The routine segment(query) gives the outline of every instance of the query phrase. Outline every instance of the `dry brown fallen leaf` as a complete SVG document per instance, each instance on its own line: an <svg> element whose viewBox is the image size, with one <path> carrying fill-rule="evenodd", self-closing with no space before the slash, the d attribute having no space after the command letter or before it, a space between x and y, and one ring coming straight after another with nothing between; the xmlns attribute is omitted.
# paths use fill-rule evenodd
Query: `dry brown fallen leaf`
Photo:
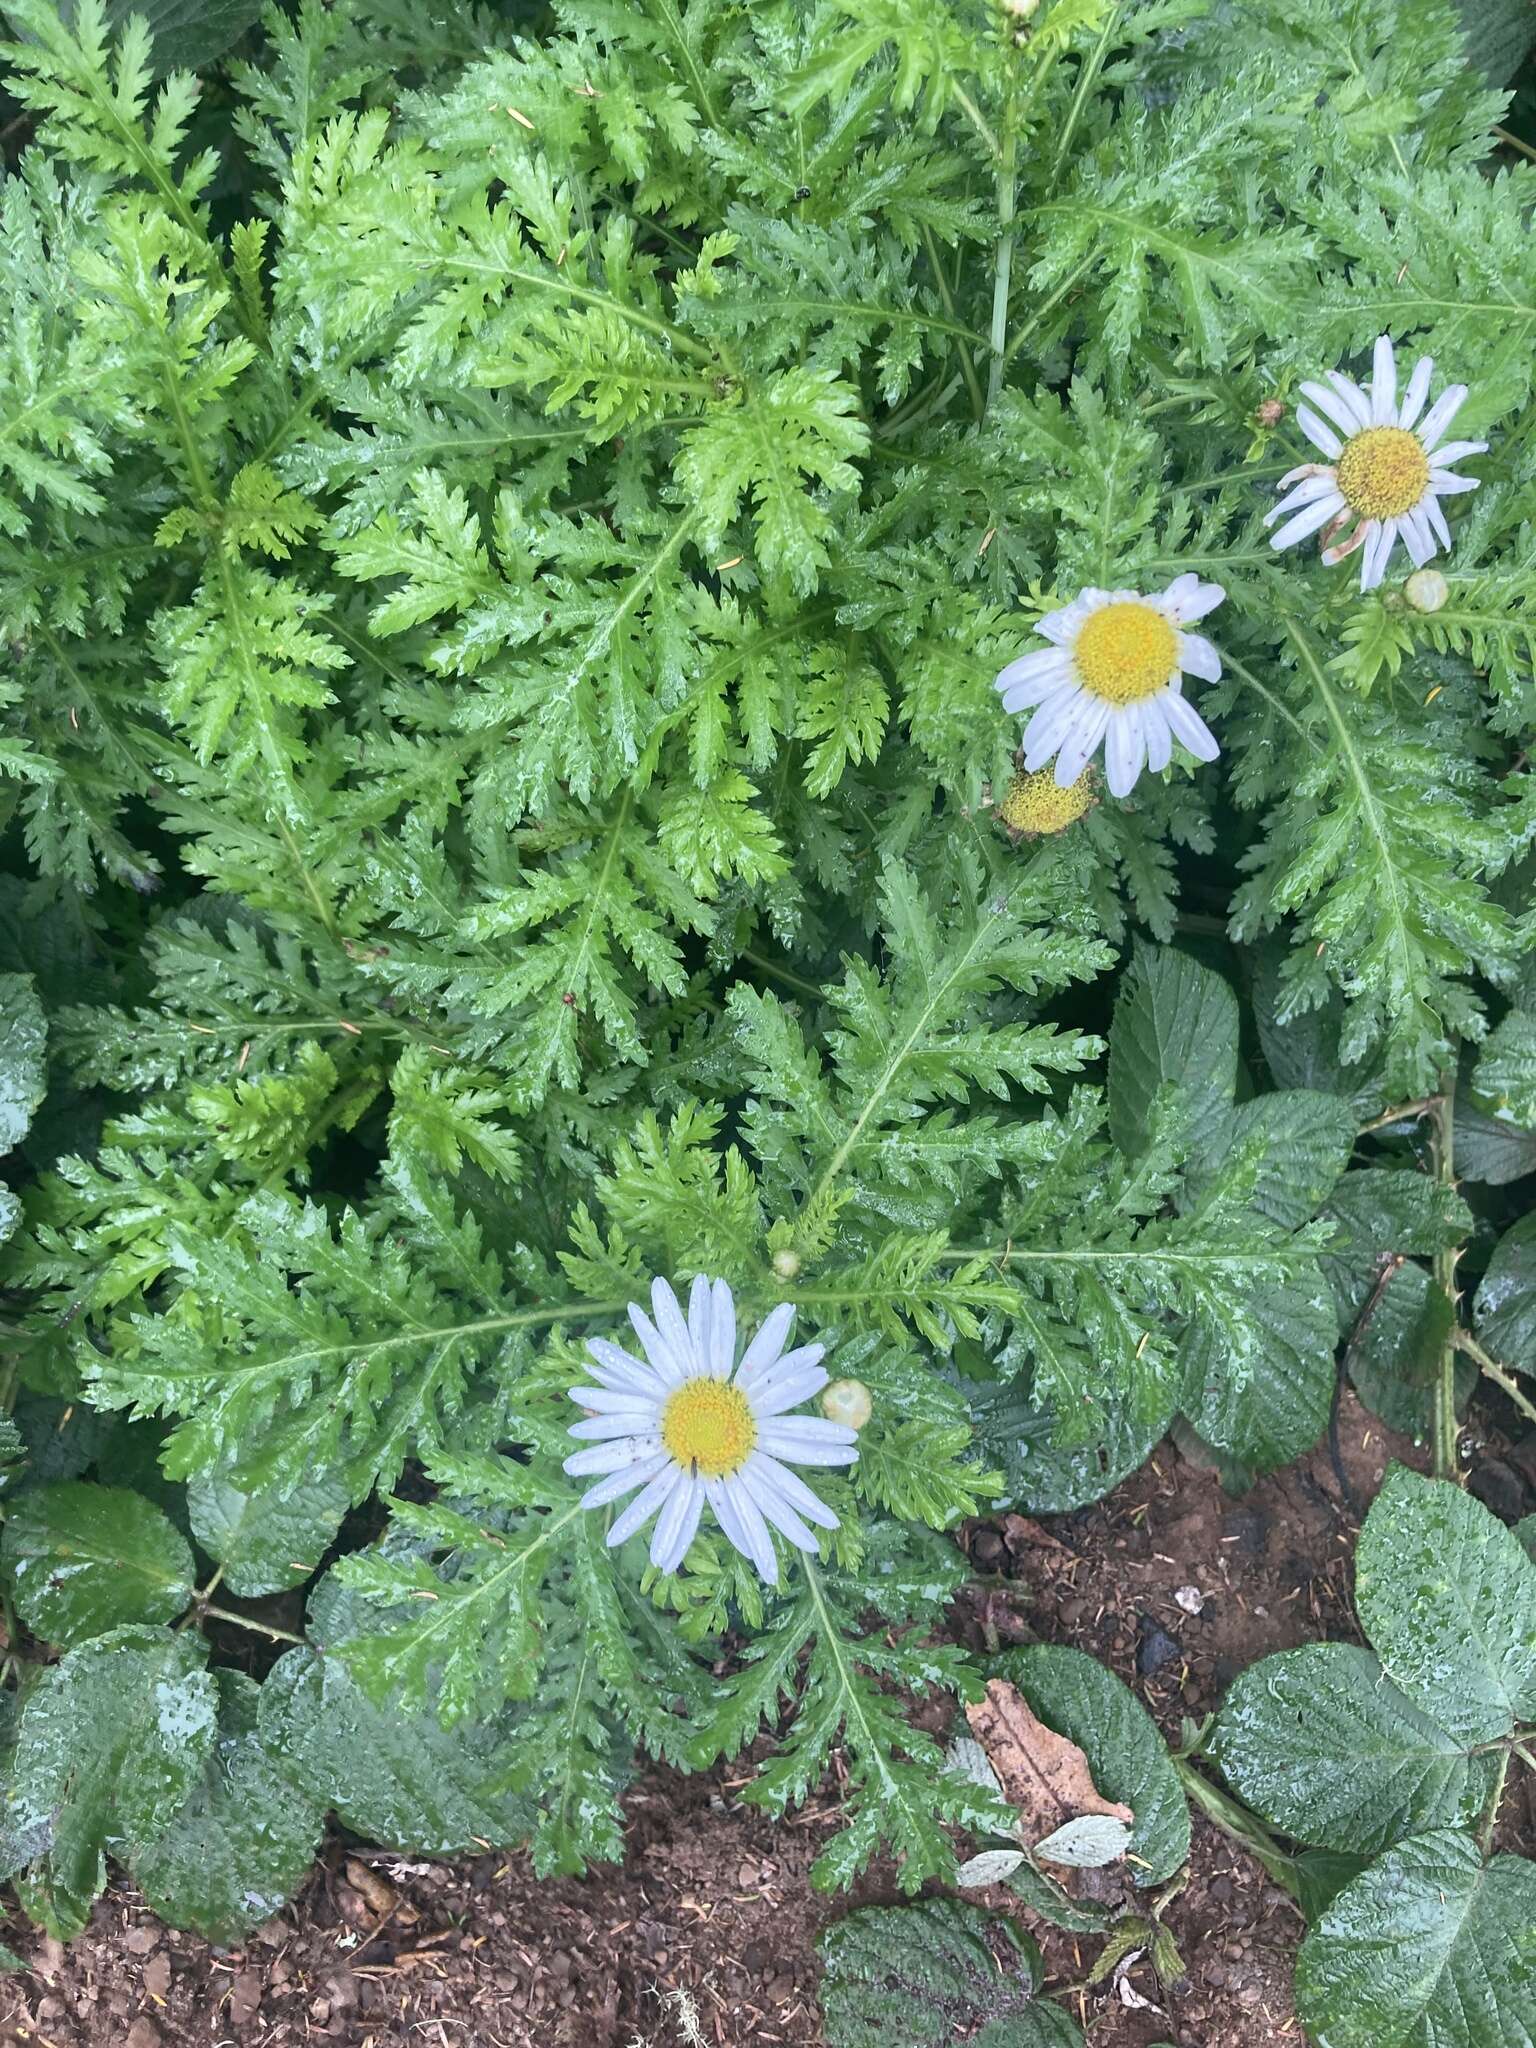
<svg viewBox="0 0 1536 2048"><path fill-rule="evenodd" d="M1130 1825L1135 1817L1129 1806L1102 1798L1094 1784L1087 1759L1080 1748L1039 1721L1017 1689L1006 1680L989 1679L984 1700L965 1709L973 1732L983 1747L1008 1800L1018 1809L1021 1840L1033 1847L1069 1820L1085 1815L1106 1815Z"/></svg>

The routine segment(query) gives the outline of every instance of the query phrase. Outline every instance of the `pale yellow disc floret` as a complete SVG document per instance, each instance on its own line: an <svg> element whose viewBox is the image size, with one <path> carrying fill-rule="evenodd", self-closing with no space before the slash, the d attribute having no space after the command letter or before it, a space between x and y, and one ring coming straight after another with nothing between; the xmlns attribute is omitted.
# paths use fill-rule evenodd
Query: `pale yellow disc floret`
<svg viewBox="0 0 1536 2048"><path fill-rule="evenodd" d="M688 1381L669 1396L662 1414L661 1435L665 1449L678 1464L711 1479L729 1476L742 1468L757 1443L757 1426L747 1398L736 1386L708 1377Z"/></svg>
<svg viewBox="0 0 1536 2048"><path fill-rule="evenodd" d="M1141 601L1125 600L1108 604L1090 615L1079 630L1072 651L1076 672L1087 691L1113 706L1125 706L1153 696L1170 682L1177 666L1179 644L1177 629L1161 611Z"/></svg>
<svg viewBox="0 0 1536 2048"><path fill-rule="evenodd" d="M1092 772L1086 769L1070 787L1058 787L1051 767L1029 774L1016 774L996 814L1014 836L1033 836L1059 833L1082 817L1093 805Z"/></svg>
<svg viewBox="0 0 1536 2048"><path fill-rule="evenodd" d="M1430 482L1430 460L1416 434L1400 426L1372 426L1354 435L1344 446L1336 465L1338 488L1352 509L1363 518L1379 520L1400 517L1421 503Z"/></svg>

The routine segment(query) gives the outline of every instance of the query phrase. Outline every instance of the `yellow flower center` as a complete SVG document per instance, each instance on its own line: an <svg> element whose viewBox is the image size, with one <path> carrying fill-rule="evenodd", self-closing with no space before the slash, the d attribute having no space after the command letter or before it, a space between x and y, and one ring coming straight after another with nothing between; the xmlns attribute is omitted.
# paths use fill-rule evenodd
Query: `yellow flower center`
<svg viewBox="0 0 1536 2048"><path fill-rule="evenodd" d="M668 1398L662 1416L661 1435L665 1449L681 1465L712 1479L729 1475L743 1466L757 1442L757 1428L748 1400L736 1386L706 1376L686 1383Z"/></svg>
<svg viewBox="0 0 1536 2048"><path fill-rule="evenodd" d="M1072 654L1080 680L1091 693L1113 706L1123 706L1152 696L1169 683L1177 662L1178 640L1176 628L1159 610L1138 600L1111 603L1090 615L1078 633Z"/></svg>
<svg viewBox="0 0 1536 2048"><path fill-rule="evenodd" d="M1029 774L1016 774L997 812L1001 822L1014 834L1042 835L1060 833L1085 814L1094 802L1091 773L1087 770L1067 789L1057 785L1051 767Z"/></svg>
<svg viewBox="0 0 1536 2048"><path fill-rule="evenodd" d="M1417 435L1399 426L1374 426L1361 431L1348 440L1336 462L1338 487L1353 510L1364 518L1385 519L1401 516L1421 502L1429 482L1430 461Z"/></svg>

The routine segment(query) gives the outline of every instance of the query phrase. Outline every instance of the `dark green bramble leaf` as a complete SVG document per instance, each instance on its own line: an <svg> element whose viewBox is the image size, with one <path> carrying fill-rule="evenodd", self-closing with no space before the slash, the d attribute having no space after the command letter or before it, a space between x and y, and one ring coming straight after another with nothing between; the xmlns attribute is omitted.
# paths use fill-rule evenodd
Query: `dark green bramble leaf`
<svg viewBox="0 0 1536 2048"><path fill-rule="evenodd" d="M1236 1792L1263 1818L1300 1842L1332 1850L1374 1853L1412 1834L1442 1827L1468 1826L1482 1813L1496 1778L1498 1758L1476 1755L1388 1680L1375 1656L1351 1645L1328 1642L1270 1656L1239 1676L1227 1694L1213 1737L1212 1754Z"/></svg>
<svg viewBox="0 0 1536 2048"><path fill-rule="evenodd" d="M1527 1216L1510 1228L1496 1246L1475 1298L1476 1325L1483 1344L1502 1364L1536 1375L1536 1216Z"/></svg>
<svg viewBox="0 0 1536 2048"><path fill-rule="evenodd" d="M1465 1746L1496 1739L1536 1711L1536 1571L1511 1532L1461 1488L1393 1466L1367 1518L1356 1554L1356 1599L1362 1623L1389 1676L1413 1703Z"/></svg>
<svg viewBox="0 0 1536 2048"><path fill-rule="evenodd" d="M337 1533L349 1503L345 1488L323 1476L300 1484L290 1495L274 1490L256 1494L243 1493L221 1470L196 1475L188 1482L187 1499L192 1531L200 1547L224 1569L224 1585L240 1598L254 1598L298 1586L318 1568L322 1555Z"/></svg>
<svg viewBox="0 0 1536 2048"><path fill-rule="evenodd" d="M1350 1159L1356 1139L1356 1121L1348 1102L1310 1090L1283 1090L1237 1105L1224 1124L1213 1121L1211 1140L1201 1159L1202 1174L1191 1178L1195 1190L1234 1153L1253 1152L1257 1161L1257 1173L1248 1199L1252 1207L1282 1228L1296 1229L1313 1217L1333 1192Z"/></svg>
<svg viewBox="0 0 1536 2048"><path fill-rule="evenodd" d="M1236 1089L1238 1050L1238 1008L1236 998L1222 978L1177 949L1138 947L1122 984L1111 1032L1108 1093L1110 1132L1126 1157L1138 1157L1151 1143L1153 1102L1162 1087L1175 1089L1186 1107L1190 1148L1197 1157L1213 1155Z"/></svg>
<svg viewBox="0 0 1536 2048"><path fill-rule="evenodd" d="M1002 1470L1006 1504L1031 1514L1071 1512L1101 1498L1142 1464L1171 1421L1174 1401L1150 1421L1139 1425L1118 1402L1109 1409L1104 1436L1094 1443L1059 1446L1059 1418L1033 1406L1015 1386L971 1388L971 1412L978 1450Z"/></svg>
<svg viewBox="0 0 1536 2048"><path fill-rule="evenodd" d="M1513 1856L1499 1855L1486 1865L1469 1835L1444 1828L1411 1838L1388 1851L1334 1897L1302 1944L1296 1978L1297 2013L1314 2036L1336 2048L1395 2048L1433 2042L1440 2048L1513 2048L1530 2039L1530 2017L1536 2006L1536 1865Z"/></svg>
<svg viewBox="0 0 1536 2048"><path fill-rule="evenodd" d="M495 1722L467 1720L446 1731L429 1705L413 1710L397 1699L378 1706L363 1692L331 1645L379 1626L370 1612L327 1576L310 1602L310 1629L320 1649L294 1648L281 1657L261 1688L258 1726L263 1743L293 1774L307 1797L365 1838L405 1850L448 1856L481 1845L507 1846L526 1840L536 1818L528 1800L504 1790L506 1731Z"/></svg>
<svg viewBox="0 0 1536 2048"><path fill-rule="evenodd" d="M935 1898L909 1906L864 1908L831 1925L817 1943L825 1970L820 1995L830 2048L882 2048L899 2039L905 2048L940 2048L959 2036L981 2048L1080 2048L1082 2034L1057 2006L1036 1996L1042 1973L1038 1948L1007 1921L951 1899Z"/></svg>
<svg viewBox="0 0 1536 2048"><path fill-rule="evenodd" d="M1181 1352L1184 1376L1183 1408L1206 1442L1244 1463L1268 1470L1304 1453L1326 1428L1335 1382L1333 1355L1338 1317L1327 1284L1315 1267L1285 1275L1236 1272L1231 1295L1218 1295L1192 1319ZM1241 1341L1244 1370L1233 1371L1234 1330Z"/></svg>
<svg viewBox="0 0 1536 2048"><path fill-rule="evenodd" d="M302 1789L280 1751L270 1748L258 1729L259 1686L240 1673L223 1670L214 1673L218 1696L216 1735L186 1800L162 1833L143 1844L132 1857L132 1873L152 1909L173 1926L193 1929L219 1944L235 1941L288 1902L307 1874L322 1832L325 1806Z"/></svg>
<svg viewBox="0 0 1536 2048"><path fill-rule="evenodd" d="M177 67L197 71L222 56L261 16L261 0L201 0L105 0L101 12L111 29L120 32L132 16L142 19L151 37L154 70L158 75ZM59 0L59 16L73 27L89 16L89 8L70 0Z"/></svg>
<svg viewBox="0 0 1536 2048"><path fill-rule="evenodd" d="M1527 1134L1536 1130L1536 1016L1526 1009L1513 1009L1503 1018L1480 1048L1471 1081L1471 1091L1479 1107L1499 1121L1514 1124Z"/></svg>
<svg viewBox="0 0 1536 2048"><path fill-rule="evenodd" d="M160 1838L192 1791L216 1738L217 1687L203 1667L207 1647L197 1633L134 1627L119 1629L77 1646L38 1678L22 1712L11 1786L9 1824L20 1835L32 1830L46 1844L19 1887L26 1910L52 1933L67 1940L81 1931L106 1878L106 1853L126 1860Z"/></svg>
<svg viewBox="0 0 1536 2048"><path fill-rule="evenodd" d="M0 974L0 1156L13 1150L25 1135L46 1088L46 1048L47 1025L30 975Z"/></svg>
<svg viewBox="0 0 1536 2048"><path fill-rule="evenodd" d="M1016 1686L1038 1718L1084 1750L1095 1785L1104 1797L1130 1806L1135 1818L1129 1846L1134 1882L1144 1886L1163 1882L1181 1866L1190 1851L1188 1806L1165 1746L1149 1716L1127 1687L1093 1658L1069 1647L1041 1644L1006 1652L990 1669Z"/></svg>
<svg viewBox="0 0 1536 2048"><path fill-rule="evenodd" d="M1370 1859L1363 1856L1324 1850L1307 1850L1295 1858L1293 1866L1299 1889L1299 1902L1309 1925L1314 1925L1341 1890L1369 1867Z"/></svg>
<svg viewBox="0 0 1536 2048"><path fill-rule="evenodd" d="M11 1508L0 1541L0 1561L12 1576L16 1607L36 1636L60 1646L78 1643L124 1624L169 1622L187 1608L195 1583L193 1556L185 1540L158 1508L134 1491L69 1480L25 1493Z"/></svg>
<svg viewBox="0 0 1536 2048"><path fill-rule="evenodd" d="M1454 1111L1455 1159L1458 1176L1464 1180L1502 1186L1536 1173L1536 1131L1486 1113L1466 1094L1458 1090Z"/></svg>

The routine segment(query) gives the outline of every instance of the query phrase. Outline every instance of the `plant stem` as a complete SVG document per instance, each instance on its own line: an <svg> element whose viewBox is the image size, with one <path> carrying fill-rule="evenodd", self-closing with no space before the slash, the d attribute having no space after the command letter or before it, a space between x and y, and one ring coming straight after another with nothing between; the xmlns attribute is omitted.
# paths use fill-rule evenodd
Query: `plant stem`
<svg viewBox="0 0 1536 2048"><path fill-rule="evenodd" d="M958 324L958 314L936 241L927 223L922 223L922 236L926 252L949 320ZM956 342L961 370L970 399L974 418L979 422L984 417L985 403L968 347L963 339Z"/></svg>
<svg viewBox="0 0 1536 2048"><path fill-rule="evenodd" d="M1524 1416L1536 1423L1536 1404L1521 1389L1511 1372L1491 1356L1469 1332L1459 1327L1454 1334L1454 1344L1477 1364L1482 1374L1500 1387Z"/></svg>
<svg viewBox="0 0 1536 2048"><path fill-rule="evenodd" d="M1300 1891L1292 1857L1280 1848L1273 1836L1254 1815L1207 1779L1186 1756L1172 1759L1188 1797L1207 1818L1254 1857L1271 1879L1299 1903Z"/></svg>
<svg viewBox="0 0 1536 2048"><path fill-rule="evenodd" d="M212 1603L198 1603L201 1616L209 1616L261 1634L273 1640L305 1647L306 1638L292 1632L224 1608Z"/></svg>
<svg viewBox="0 0 1536 2048"><path fill-rule="evenodd" d="M1356 1136L1364 1136L1394 1124L1419 1118L1436 1110L1441 1098L1437 1096L1427 1096L1396 1105L1359 1127Z"/></svg>
<svg viewBox="0 0 1536 2048"><path fill-rule="evenodd" d="M989 407L995 402L1001 390L1007 362L1006 348L1016 199L1016 126L1012 104L1005 108L1003 141L997 174L998 213L1000 236L996 252L991 331L992 358L989 375L987 401Z"/></svg>
<svg viewBox="0 0 1536 2048"><path fill-rule="evenodd" d="M1456 1321L1456 1271L1460 1247L1436 1252L1433 1264L1435 1282L1447 1297L1451 1320L1449 1333L1443 1342L1436 1372L1433 1399L1433 1445L1435 1477L1446 1480L1459 1481L1459 1428L1455 1404L1455 1367L1460 1335ZM1455 1187L1454 1153L1453 1092L1446 1084L1431 1107L1431 1150L1435 1177L1448 1190Z"/></svg>
<svg viewBox="0 0 1536 2048"><path fill-rule="evenodd" d="M1478 1838L1479 1850L1484 1859L1488 1856L1509 1769L1511 1750L1506 1746L1500 1760L1494 1786L1479 1829Z"/></svg>

